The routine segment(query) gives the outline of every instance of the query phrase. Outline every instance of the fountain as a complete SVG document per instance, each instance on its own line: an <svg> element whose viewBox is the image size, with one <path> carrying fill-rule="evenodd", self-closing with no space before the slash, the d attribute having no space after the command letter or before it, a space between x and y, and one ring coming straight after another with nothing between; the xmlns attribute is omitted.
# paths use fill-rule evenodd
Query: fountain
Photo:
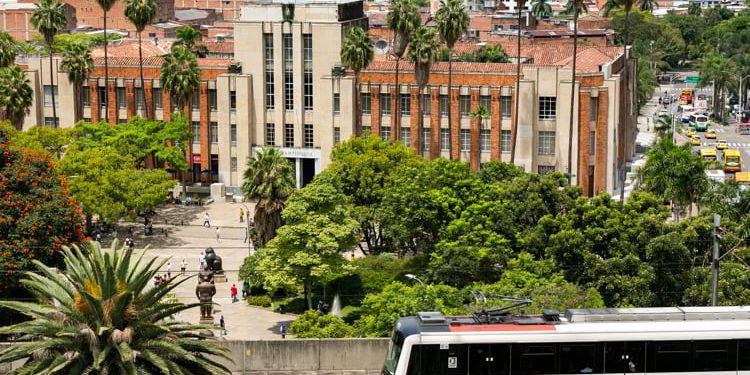
<svg viewBox="0 0 750 375"><path fill-rule="evenodd" d="M340 298L338 294L336 294L333 300L332 306L330 312L331 315L338 316L341 314L341 303Z"/></svg>

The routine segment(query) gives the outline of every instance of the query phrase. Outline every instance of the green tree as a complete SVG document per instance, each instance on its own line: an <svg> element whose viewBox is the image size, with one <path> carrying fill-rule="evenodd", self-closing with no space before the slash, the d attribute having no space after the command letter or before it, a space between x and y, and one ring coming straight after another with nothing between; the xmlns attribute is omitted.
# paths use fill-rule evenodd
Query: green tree
<svg viewBox="0 0 750 375"><path fill-rule="evenodd" d="M286 199L294 192L295 185L294 172L291 164L286 160L278 149L272 148L264 148L256 153L254 158L249 158L242 186L243 193L246 198L256 200L254 216L255 227L258 237L255 246L261 248L274 238L278 229L282 224L282 212L286 205Z"/></svg>
<svg viewBox="0 0 750 375"><path fill-rule="evenodd" d="M372 41L366 31L359 27L354 27L348 33L343 43L340 54L341 61L354 71L355 75L355 81L354 85L355 91L355 134L361 135L361 96L359 92L359 73L373 61L374 57L374 51Z"/></svg>
<svg viewBox="0 0 750 375"><path fill-rule="evenodd" d="M348 263L343 256L344 252L351 251L357 240L356 233L358 224L351 214L351 207L346 196L340 193L330 184L313 181L314 182L292 194L283 213L285 225L278 229L277 236L267 244L266 248L259 251L259 268L264 270L264 284L270 291L284 286L291 287L302 284L308 310L313 308L311 297L314 282L324 285L348 270Z"/></svg>
<svg viewBox="0 0 750 375"><path fill-rule="evenodd" d="M29 113L29 108L32 104L33 92L29 84L29 81L24 71L17 66L6 68L0 68L0 120L7 120L16 127L16 129L21 130L23 125L25 115Z"/></svg>
<svg viewBox="0 0 750 375"><path fill-rule="evenodd" d="M322 315L318 310L308 310L294 320L289 326L289 333L300 339L311 338L344 338L354 336L354 329L348 325L339 317L331 315Z"/></svg>
<svg viewBox="0 0 750 375"><path fill-rule="evenodd" d="M194 91L198 89L200 82L200 76L196 56L191 50L181 45L173 46L171 52L164 56L164 61L161 68L160 77L161 86L168 91L177 104L178 108L183 109L188 105Z"/></svg>
<svg viewBox="0 0 750 375"><path fill-rule="evenodd" d="M572 177L575 172L573 168L573 141L575 114L575 98L579 95L576 95L576 73L578 36L578 19L580 14L588 12L583 0L568 0L566 7L566 12L573 15L573 49L571 74L572 72L569 114L568 159L567 162L567 174L569 185L572 185L573 178Z"/></svg>
<svg viewBox="0 0 750 375"><path fill-rule="evenodd" d="M434 29L419 26L414 32L412 37L411 46L408 52L408 60L414 64L415 80L419 89L418 113L422 113L423 92L424 87L429 81L430 72L432 64L436 59L439 46ZM416 125L418 134L422 135L423 123L423 116L418 116ZM437 156L439 151L435 148L432 152L433 156ZM423 141L428 143L428 140Z"/></svg>
<svg viewBox="0 0 750 375"><path fill-rule="evenodd" d="M183 26L176 30L177 41L173 44L172 48L181 47L186 48L198 57L205 57L208 52L206 45L199 45L198 43L202 38L202 33L199 31L189 26Z"/></svg>
<svg viewBox="0 0 750 375"><path fill-rule="evenodd" d="M639 58L637 61L637 83L638 105L640 106L646 104L653 95L654 91L659 85L656 75L649 62L643 58Z"/></svg>
<svg viewBox="0 0 750 375"><path fill-rule="evenodd" d="M141 84L141 89L140 91L145 108L146 118L151 119L151 113L149 112L148 103L145 98L145 83L143 73L142 37L142 33L146 26L150 24L156 14L157 6L155 0L126 0L125 16L132 22L136 29L138 35L139 55L139 72Z"/></svg>
<svg viewBox="0 0 750 375"><path fill-rule="evenodd" d="M440 36L445 43L449 51L448 57L449 66L448 73L448 92L450 97L452 90L452 64L453 48L460 37L465 34L468 28L470 20L463 1L461 0L440 0L440 7L435 14L435 18L437 22L437 28ZM448 121L449 133L454 131L451 105L448 105Z"/></svg>
<svg viewBox="0 0 750 375"><path fill-rule="evenodd" d="M54 122L58 121L56 109L55 96L55 90L57 86L55 84L53 64L53 57L54 51L53 44L55 35L66 26L67 22L64 11L64 4L56 0L41 0L35 4L35 8L32 14L31 19L32 24L43 37L46 44L49 50L49 68L51 91L51 100Z"/></svg>
<svg viewBox="0 0 750 375"><path fill-rule="evenodd" d="M52 128L41 126L34 126L23 132L16 132L12 137L9 142L11 146L17 149L25 149L49 155L59 160L63 157L64 152L71 144L74 140L74 134L72 129L60 128Z"/></svg>
<svg viewBox="0 0 750 375"><path fill-rule="evenodd" d="M735 62L724 55L719 53L709 53L702 58L699 67L699 71L702 83L713 82L713 103L714 107L713 112L714 116L722 121L726 120L724 111L725 105L725 90L728 84L737 68Z"/></svg>
<svg viewBox="0 0 750 375"><path fill-rule="evenodd" d="M164 284L151 288L150 282L167 260L152 259L143 263L128 250L113 248L110 253L103 252L97 244L92 244L84 251L76 247L64 250L65 274L38 261L33 262L40 271L28 273L22 283L35 297L37 302L1 301L0 305L27 315L31 320L0 329L0 333L16 335L31 340L17 343L0 352L0 363L7 364L17 361L25 361L18 371L28 373L116 373L121 374L141 372L159 374L191 373L196 374L229 374L230 370L216 360L229 360L228 350L209 340L209 336L202 332L203 327L174 321L169 317L200 305L196 303L186 305L178 302L169 302L164 298L185 280L168 279Z"/></svg>
<svg viewBox="0 0 750 375"><path fill-rule="evenodd" d="M81 120L83 111L82 105L81 94L82 86L89 74L94 69L94 62L87 45L80 43L76 43L68 46L64 51L63 57L60 66L60 70L67 72L68 80L73 84L74 88L75 104L74 109L76 122Z"/></svg>
<svg viewBox="0 0 750 375"><path fill-rule="evenodd" d="M4 31L0 31L0 68L6 68L11 66L15 63L15 59L18 53L18 44L8 32Z"/></svg>
<svg viewBox="0 0 750 375"><path fill-rule="evenodd" d="M719 282L718 295L719 305L726 306L741 306L750 304L750 275L746 261L741 262L740 261L722 261L719 276ZM709 305L711 300L711 267L704 266L700 266L691 269L689 282L686 289L684 298L683 305L700 306Z"/></svg>
<svg viewBox="0 0 750 375"><path fill-rule="evenodd" d="M663 17L672 27L678 30L684 42L683 45L684 46L683 55L685 59L694 57L691 54L690 47L696 48L703 42L703 35L706 29L705 20L698 15L688 14L681 14L669 13ZM700 4L696 4L699 10L700 8ZM691 2L690 7L694 6Z"/></svg>
<svg viewBox="0 0 750 375"><path fill-rule="evenodd" d="M688 7L688 14L694 16L700 16L702 8L700 3L690 3Z"/></svg>
<svg viewBox="0 0 750 375"><path fill-rule="evenodd" d="M477 119L479 124L479 128L482 129L486 128L486 121L490 119L491 115L489 111L483 106L479 105L479 106L469 113L470 118ZM478 138L476 138L476 144L472 144L471 147L473 155L473 160L475 160L477 164L473 165L474 170L479 170L480 147ZM478 128L476 132L479 132Z"/></svg>
<svg viewBox="0 0 750 375"><path fill-rule="evenodd" d="M526 173L521 167L495 160L483 164L479 174L480 178L486 183L509 181L517 177L525 175Z"/></svg>
<svg viewBox="0 0 750 375"><path fill-rule="evenodd" d="M395 87L400 91L399 76L400 61L407 49L411 36L420 25L420 17L414 0L395 0L390 3L389 13L388 11L386 22L393 35L393 39L390 52L396 59L396 72ZM399 116L395 116L396 122L391 125L394 130L400 127L399 120ZM396 105L394 109L395 113L399 113L400 100L395 100Z"/></svg>
<svg viewBox="0 0 750 375"><path fill-rule="evenodd" d="M550 0L534 0L532 6L531 12L535 17L542 18L546 19L552 16L552 8L548 1Z"/></svg>
<svg viewBox="0 0 750 375"><path fill-rule="evenodd" d="M475 51L467 55L461 56L462 60L467 61L473 62L492 63L505 63L509 62L508 58L502 48L498 45L484 45Z"/></svg>

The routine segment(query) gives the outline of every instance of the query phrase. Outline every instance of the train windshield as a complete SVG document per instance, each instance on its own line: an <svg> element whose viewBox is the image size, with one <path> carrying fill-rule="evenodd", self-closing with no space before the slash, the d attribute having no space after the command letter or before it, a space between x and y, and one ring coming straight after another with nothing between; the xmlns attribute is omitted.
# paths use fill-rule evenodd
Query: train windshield
<svg viewBox="0 0 750 375"><path fill-rule="evenodd" d="M385 361L383 371L384 374L390 375L394 375L396 371L404 340L402 334L396 330L394 330Z"/></svg>

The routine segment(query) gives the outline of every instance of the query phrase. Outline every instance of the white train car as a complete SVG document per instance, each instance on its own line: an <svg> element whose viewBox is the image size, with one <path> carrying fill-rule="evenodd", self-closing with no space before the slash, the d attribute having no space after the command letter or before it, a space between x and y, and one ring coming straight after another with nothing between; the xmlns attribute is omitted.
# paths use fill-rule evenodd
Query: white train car
<svg viewBox="0 0 750 375"><path fill-rule="evenodd" d="M623 374L750 374L750 307L675 307L671 308L606 309L583 309L567 310L563 315L556 311L547 311L541 316L529 316L505 314L491 316L445 317L438 313L420 313L416 316L398 319L382 373L386 375L456 375Z"/></svg>

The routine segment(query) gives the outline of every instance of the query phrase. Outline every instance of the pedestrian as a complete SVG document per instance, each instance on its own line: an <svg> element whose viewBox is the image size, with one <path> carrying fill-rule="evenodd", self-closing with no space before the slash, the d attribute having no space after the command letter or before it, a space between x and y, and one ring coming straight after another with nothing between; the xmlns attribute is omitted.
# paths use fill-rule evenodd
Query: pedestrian
<svg viewBox="0 0 750 375"><path fill-rule="evenodd" d="M242 285L242 291L243 299L248 297L247 296L249 295L250 287L249 282L246 280L245 280Z"/></svg>
<svg viewBox="0 0 750 375"><path fill-rule="evenodd" d="M101 242L102 236L100 232L97 229L97 234L96 232L95 238L96 242L102 243Z"/></svg>
<svg viewBox="0 0 750 375"><path fill-rule="evenodd" d="M206 227L210 228L211 227L210 222L210 216L208 212L204 213L204 219L203 226Z"/></svg>
<svg viewBox="0 0 750 375"><path fill-rule="evenodd" d="M220 320L220 324L221 334L222 336L226 335L226 330L224 317L225 316L221 315Z"/></svg>
<svg viewBox="0 0 750 375"><path fill-rule="evenodd" d="M249 227L246 227L245 230L245 236L243 242L243 243L247 243L247 242L249 238Z"/></svg>
<svg viewBox="0 0 750 375"><path fill-rule="evenodd" d="M168 261L166 265L167 278L170 279L171 277L171 261Z"/></svg>
<svg viewBox="0 0 750 375"><path fill-rule="evenodd" d="M230 289L230 293L232 301L232 303L234 303L238 301L237 296L238 291L235 284L232 284L231 288Z"/></svg>
<svg viewBox="0 0 750 375"><path fill-rule="evenodd" d="M220 236L220 229L217 225L216 230L216 238L217 242L221 243Z"/></svg>
<svg viewBox="0 0 750 375"><path fill-rule="evenodd" d="M205 255L202 251L199 257L199 270L202 271L204 270L205 266Z"/></svg>
<svg viewBox="0 0 750 375"><path fill-rule="evenodd" d="M181 261L181 274L184 274L186 271L186 262L184 258Z"/></svg>
<svg viewBox="0 0 750 375"><path fill-rule="evenodd" d="M154 286L157 287L161 284L161 276L157 275L154 278Z"/></svg>
<svg viewBox="0 0 750 375"><path fill-rule="evenodd" d="M241 207L240 209L240 213L239 215L240 219L240 223L243 223L244 221L244 214L245 214L243 209Z"/></svg>
<svg viewBox="0 0 750 375"><path fill-rule="evenodd" d="M282 338L283 339L285 339L287 331L287 329L286 324L282 323L280 326L279 331Z"/></svg>
<svg viewBox="0 0 750 375"><path fill-rule="evenodd" d="M134 233L134 231L133 226L129 226L128 229L128 236L132 238L132 237Z"/></svg>

